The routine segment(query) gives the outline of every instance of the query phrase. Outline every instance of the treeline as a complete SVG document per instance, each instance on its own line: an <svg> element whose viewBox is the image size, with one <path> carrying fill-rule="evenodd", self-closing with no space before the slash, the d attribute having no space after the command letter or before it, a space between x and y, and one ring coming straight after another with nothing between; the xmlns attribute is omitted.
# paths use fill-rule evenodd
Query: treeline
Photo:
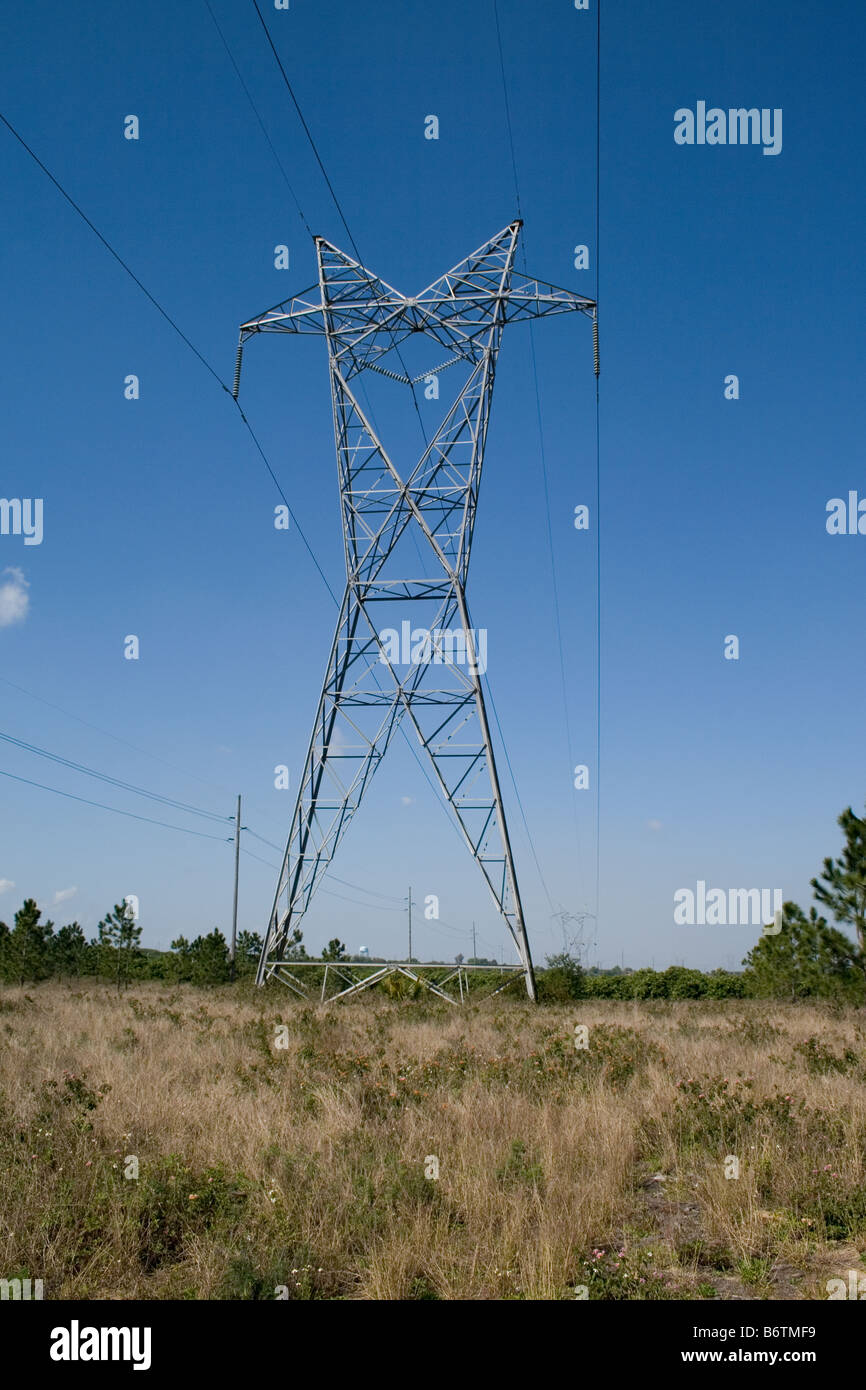
<svg viewBox="0 0 866 1390"><path fill-rule="evenodd" d="M96 936L89 940L78 921L56 928L53 922L44 919L34 899L27 899L15 916L12 928L0 921L0 980L17 985L53 978L101 977L115 982L119 988L139 978L212 985L254 975L263 940L255 933L239 932L233 973L228 942L218 929L190 941L180 936L168 952L142 949L140 942L142 929L127 904L118 904L99 922Z"/></svg>
<svg viewBox="0 0 866 1390"><path fill-rule="evenodd" d="M708 973L676 965L663 971L648 969L611 972L601 971L585 972L577 958L564 954L547 958L547 968L536 973L539 998L543 1002L563 1002L571 999L588 998L630 1000L659 999L742 998L747 993L743 975L719 969Z"/></svg>
<svg viewBox="0 0 866 1390"><path fill-rule="evenodd" d="M780 932L764 934L744 959L742 973L718 969L708 972L675 965L661 972L646 968L625 972L585 972L577 959L567 954L547 957L547 969L539 974L539 994L542 1000L553 1001L579 998L632 999L770 998L783 999L823 998L852 1003L866 1002L866 955L844 934L811 909L808 918L795 902L785 903Z"/></svg>
<svg viewBox="0 0 866 1390"><path fill-rule="evenodd" d="M665 970L587 971L571 954L552 955L536 976L541 1002L563 1002L574 999L669 1000L745 998L824 998L854 1003L866 1000L866 960L857 946L812 909L808 918L794 902L785 905L781 932L764 935L744 959L742 972L718 969L707 972L675 965ZM53 978L101 977L123 987L135 980L153 979L213 987L253 976L263 944L259 934L240 931L233 971L227 940L219 929L191 940L179 936L168 952L141 948L141 928L125 905L116 905L99 924L96 936L89 941L77 921L57 929L49 919L44 921L35 900L27 898L10 927L0 921L0 980L16 985ZM376 963L348 959L344 944L334 938L316 959L350 967ZM310 960L297 931L288 952L298 960ZM472 985L483 983L476 974Z"/></svg>
<svg viewBox="0 0 866 1390"><path fill-rule="evenodd" d="M578 959L567 954L547 957L547 968L538 972L539 998L553 1002L581 998L633 999L824 998L853 1003L866 1002L866 821L849 808L837 819L846 840L840 857L824 859L822 873L811 882L816 902L830 909L837 925L833 926L812 907L807 916L795 902L785 903L779 931L771 923L743 961L743 972L716 970L705 972L677 965L664 970L585 971ZM181 935L167 952L141 949L141 928L128 904L116 905L98 925L97 936L90 941L77 921L55 930L32 899L26 899L11 928L0 921L0 981L19 984L56 977L100 976L114 981L120 987L134 979L154 979L214 986L254 974L263 943L257 933L240 932L233 967L226 938L218 929L189 941ZM315 959L308 956L297 928L286 946L286 957L301 961L339 962L346 967L376 964L372 959L350 961L344 944L335 937ZM471 989L482 983L477 973L471 977ZM854 928L854 941L840 927Z"/></svg>
<svg viewBox="0 0 866 1390"><path fill-rule="evenodd" d="M684 967L671 967L664 971L644 969L628 972L584 972L579 961L568 955L548 957L546 970L539 977L539 994L543 998L685 999L739 997L793 999L824 998L860 1004L866 1001L866 817L858 817L849 806L837 819L845 840L838 859L824 858L821 873L810 881L816 903L830 910L836 924L832 925L812 907L807 916L794 901L784 905L780 930L768 922L760 939L744 959L742 973L717 970L707 973ZM854 940L839 928L853 928Z"/></svg>
<svg viewBox="0 0 866 1390"><path fill-rule="evenodd" d="M547 1003L583 998L630 1000L674 1000L742 998L824 998L854 1003L866 1000L866 956L850 939L811 909L808 918L794 902L785 904L781 932L764 935L744 959L741 973L719 969L707 972L678 965L662 971L646 968L629 971L586 971L578 959L567 954L551 956L537 976L539 999ZM122 988L135 980L153 979L212 987L254 975L263 942L257 933L239 932L233 971L227 939L219 929L191 940L179 936L168 952L141 948L141 928L125 905L116 905L98 925L96 936L89 941L78 921L56 929L53 922L44 919L34 899L26 899L11 928L0 921L0 980L15 985L55 978L102 977ZM368 966L374 962L348 961L344 944L334 938L316 960ZM311 961L297 932L289 954Z"/></svg>

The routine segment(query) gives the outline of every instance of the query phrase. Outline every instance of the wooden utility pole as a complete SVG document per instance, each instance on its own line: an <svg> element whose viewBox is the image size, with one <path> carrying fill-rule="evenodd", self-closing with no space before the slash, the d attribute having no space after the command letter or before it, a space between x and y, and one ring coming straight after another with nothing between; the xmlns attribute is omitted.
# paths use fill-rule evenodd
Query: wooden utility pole
<svg viewBox="0 0 866 1390"><path fill-rule="evenodd" d="M237 803L235 834L235 863L233 909L232 932L230 950L230 969L232 981L235 977L236 961L237 919L238 905L239 865L241 820L241 796L238 794Z"/></svg>

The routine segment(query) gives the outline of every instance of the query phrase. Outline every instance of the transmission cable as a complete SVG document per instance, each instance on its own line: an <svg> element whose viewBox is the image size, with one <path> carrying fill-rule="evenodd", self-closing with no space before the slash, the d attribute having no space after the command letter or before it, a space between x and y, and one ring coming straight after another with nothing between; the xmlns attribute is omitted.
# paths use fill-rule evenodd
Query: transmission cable
<svg viewBox="0 0 866 1390"><path fill-rule="evenodd" d="M231 816L224 816L139 787L125 781L103 773L0 731L0 740L28 752L33 753L72 770L92 777L123 790L131 792L175 809L210 820L219 822L231 820Z"/></svg>
<svg viewBox="0 0 866 1390"><path fill-rule="evenodd" d="M48 791L63 797L133 819L195 836L201 838L223 841L225 837L214 835L180 826L175 825L110 806L60 790L60 789L36 782L0 769L0 775L20 783Z"/></svg>
<svg viewBox="0 0 866 1390"><path fill-rule="evenodd" d="M359 891L394 902L402 901L393 895L384 894L350 882L326 871L327 878ZM284 853L284 848L260 835L248 827L243 828L255 838L279 853Z"/></svg>
<svg viewBox="0 0 866 1390"><path fill-rule="evenodd" d="M284 82L300 119L350 242L359 263L362 264L362 257L349 227L341 205L329 178L311 132L304 118L293 89L271 38L269 31L256 1L253 0L259 19L264 30L270 48L274 55ZM436 794L436 788L418 754L401 719L399 729L414 759L432 791ZM336 607L340 608L340 601L309 546L307 547L326 588ZM225 47L244 90L249 95L238 66L221 31L219 31ZM365 388L362 381L361 387L376 435L381 435ZM428 442L413 386L412 392L413 400L426 447ZM296 195L289 183L289 188L306 229L310 232L309 224L303 213ZM436 799L459 837L460 830L453 822L444 803L437 794ZM396 344L393 330L387 330L407 377L408 371ZM247 421L239 402L235 396L235 402L253 438L264 459L264 455ZM416 550L423 567L417 537L413 528L412 535ZM272 143L268 137L268 145L274 154L279 168L284 172ZM264 133L267 133L251 98L249 98ZM383 688L374 670L373 679L380 690ZM265 459L266 466L270 469L267 459Z"/></svg>
<svg viewBox="0 0 866 1390"><path fill-rule="evenodd" d="M597 659L596 761L596 902L595 923L596 947L600 905L600 793L601 711L601 564L600 491L601 483L599 369L597 342L597 316L594 325L596 332L596 537L597 601L596 624ZM601 0L596 0L596 242L595 251L596 273L596 306L599 301L600 267L600 118L601 100L600 89L601 67Z"/></svg>
<svg viewBox="0 0 866 1390"><path fill-rule="evenodd" d="M122 268L233 402L285 505L303 543L322 579L336 603L336 597L277 478L261 444L238 401L220 375L142 282L36 154L6 117L0 112L1 121Z"/></svg>
<svg viewBox="0 0 866 1390"><path fill-rule="evenodd" d="M14 137L21 145L69 204L95 235L110 254L130 277L146 297L224 390L231 393L216 371L159 302L138 278L127 264L45 165L5 116L0 111L0 119Z"/></svg>
<svg viewBox="0 0 866 1390"><path fill-rule="evenodd" d="M209 0L204 0L205 5L242 88L252 109L264 137L269 147L302 221L312 240L314 236L294 189L286 173L285 169L269 136L261 116L242 75L223 32L215 16Z"/></svg>
<svg viewBox="0 0 866 1390"><path fill-rule="evenodd" d="M554 603L560 658L562 689L567 736L569 741L569 762L571 751L571 740L566 690L561 622L553 547L546 460L534 339L533 325L529 322L532 363L547 521L547 527L553 584ZM523 218L513 132L497 0L493 0L493 7L508 138L518 215ZM552 914L553 902L544 877L528 824L499 718L488 681L488 694L529 844L542 886ZM525 236L520 239L524 273L527 274Z"/></svg>
<svg viewBox="0 0 866 1390"><path fill-rule="evenodd" d="M359 265L365 268L363 259L350 229L341 204L334 189L309 126L304 116L284 66L280 58L257 0L252 1L270 48L277 63L281 75L335 206ZM428 442L415 391L415 386L410 377L409 384L415 409L425 446ZM410 375L397 343L395 332L386 326L385 330L389 336L404 373L408 379Z"/></svg>
<svg viewBox="0 0 866 1390"><path fill-rule="evenodd" d="M213 13L209 0L203 0L206 6L242 88L249 102L306 230L313 240L314 235L295 191L287 175L226 38ZM362 258L327 173L317 147L310 131L261 13L256 5L258 15L286 86L300 119L359 264ZM365 384L361 382L360 387L375 433L379 436L380 432ZM425 447L429 444L414 389L414 384L410 382L414 405ZM388 327L387 332L406 376L410 375L397 345L394 332ZM311 551L311 556L333 599L338 601ZM423 563L414 530L412 536L419 559ZM236 396L232 393L244 421L249 426ZM266 466L274 477L268 460L262 455ZM254 442L262 453L257 439L253 436Z"/></svg>
<svg viewBox="0 0 866 1390"><path fill-rule="evenodd" d="M389 907L364 902L347 896L319 884L316 891L365 908L378 912L388 911L401 913L406 910L402 907ZM270 868L279 872L280 866L264 859L242 846L242 852L258 862ZM364 888L360 891L369 891ZM271 847L278 849L277 845ZM346 882L343 880L336 880L340 882ZM353 887L357 885L347 885Z"/></svg>
<svg viewBox="0 0 866 1390"><path fill-rule="evenodd" d="M58 705L0 675L0 682L41 703L89 729L143 756L150 758L182 776L199 782L213 790L225 793L226 789L183 769L153 753L138 746L78 716Z"/></svg>

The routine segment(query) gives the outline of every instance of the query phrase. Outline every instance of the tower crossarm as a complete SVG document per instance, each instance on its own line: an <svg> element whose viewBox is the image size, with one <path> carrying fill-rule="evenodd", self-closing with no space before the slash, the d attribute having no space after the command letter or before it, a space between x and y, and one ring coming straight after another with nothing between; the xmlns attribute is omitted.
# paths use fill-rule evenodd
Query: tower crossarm
<svg viewBox="0 0 866 1390"><path fill-rule="evenodd" d="M473 341L483 336L489 329L492 320L498 316L503 324L523 321L566 312L582 312L590 318L594 317L596 305L592 300L573 292L539 280L513 273L509 287L504 289L486 289L477 287L468 280L455 282L446 293L438 284L418 297L417 303L426 320L425 331L442 342Z"/></svg>
<svg viewBox="0 0 866 1390"><path fill-rule="evenodd" d="M591 299L514 269L514 255L521 222L515 221L471 255L412 297L403 294L321 237L316 239L320 268L320 283L246 321L240 328L240 346L259 332L326 335L334 360L340 363L346 379L375 364L410 335L419 333L438 342L457 358L476 364L482 357L490 328L572 311L594 318L597 304ZM405 372L376 368L407 383Z"/></svg>
<svg viewBox="0 0 866 1390"><path fill-rule="evenodd" d="M323 310L320 287L316 285L270 308L241 325L240 332L241 343L260 332L305 333L317 334L325 331L322 318Z"/></svg>
<svg viewBox="0 0 866 1390"><path fill-rule="evenodd" d="M484 290L466 281L458 281L444 289L438 284L412 299L394 293L394 298L341 301L337 297L323 305L317 286L269 309L240 326L241 342L259 333L329 334L356 351L365 341L383 334L388 347L412 333L421 332L456 350L488 332L499 311L505 324L567 312L582 312L592 319L596 306L594 300L538 279L513 275L511 288ZM332 320L330 327L325 320L326 309Z"/></svg>

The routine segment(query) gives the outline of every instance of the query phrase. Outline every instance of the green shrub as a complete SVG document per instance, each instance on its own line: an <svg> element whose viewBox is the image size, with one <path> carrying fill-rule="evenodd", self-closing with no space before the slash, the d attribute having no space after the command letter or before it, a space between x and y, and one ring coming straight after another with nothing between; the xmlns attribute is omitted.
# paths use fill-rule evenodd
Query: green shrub
<svg viewBox="0 0 866 1390"><path fill-rule="evenodd" d="M229 1177L219 1165L196 1173L177 1155L170 1155L143 1167L138 1181L131 1185L132 1210L137 1229L138 1258L143 1269L149 1271L184 1258L189 1243L203 1232L231 1224L242 1215L248 1193L248 1185L242 1177Z"/></svg>
<svg viewBox="0 0 866 1390"><path fill-rule="evenodd" d="M578 960L567 953L560 953L546 958L546 969L538 973L537 988L539 1002L566 1002L570 1000L583 997L584 972Z"/></svg>

